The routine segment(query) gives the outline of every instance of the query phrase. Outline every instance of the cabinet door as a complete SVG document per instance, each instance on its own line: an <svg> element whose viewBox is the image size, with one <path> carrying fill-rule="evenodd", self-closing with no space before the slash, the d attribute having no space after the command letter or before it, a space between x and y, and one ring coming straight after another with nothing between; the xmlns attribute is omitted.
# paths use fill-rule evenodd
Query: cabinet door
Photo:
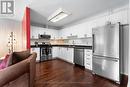
<svg viewBox="0 0 130 87"><path fill-rule="evenodd" d="M67 57L66 58L68 62L73 63L74 52L74 48L66 48L67 52L66 53Z"/></svg>
<svg viewBox="0 0 130 87"><path fill-rule="evenodd" d="M62 59L66 61L67 61L67 48L63 47L61 48L62 50L61 49L62 53Z"/></svg>
<svg viewBox="0 0 130 87"><path fill-rule="evenodd" d="M52 50L52 57L54 58L58 57L59 50L58 47L53 47Z"/></svg>
<svg viewBox="0 0 130 87"><path fill-rule="evenodd" d="M64 52L62 51L64 51L62 47L59 47L59 56L58 57L62 59L64 58L63 55L64 57Z"/></svg>
<svg viewBox="0 0 130 87"><path fill-rule="evenodd" d="M58 57L61 58L62 52L60 47L57 49L59 50Z"/></svg>
<svg viewBox="0 0 130 87"><path fill-rule="evenodd" d="M59 59L60 58L63 60L73 63L73 48L60 47L59 48L59 53L58 51L59 55Z"/></svg>
<svg viewBox="0 0 130 87"><path fill-rule="evenodd" d="M85 68L92 70L92 50L86 49L85 48L85 53L84 57L85 59L84 60Z"/></svg>
<svg viewBox="0 0 130 87"><path fill-rule="evenodd" d="M40 61L40 48L31 48L31 53L34 52L38 53L37 54L37 56L36 61Z"/></svg>

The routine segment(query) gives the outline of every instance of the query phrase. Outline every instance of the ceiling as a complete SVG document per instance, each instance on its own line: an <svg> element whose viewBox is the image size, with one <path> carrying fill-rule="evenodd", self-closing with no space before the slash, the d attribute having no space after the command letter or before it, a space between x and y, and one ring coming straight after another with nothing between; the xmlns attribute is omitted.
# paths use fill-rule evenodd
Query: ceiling
<svg viewBox="0 0 130 87"><path fill-rule="evenodd" d="M31 23L34 24L43 26L47 24L51 26L57 27L58 28L65 27L76 22L85 18L87 18L99 13L115 8L120 7L129 3L129 0L32 0L30 1L31 15ZM71 15L66 18L59 21L55 23L49 22L48 24L47 19L51 14L53 14L59 7L60 9L60 7L71 13L73 15Z"/></svg>

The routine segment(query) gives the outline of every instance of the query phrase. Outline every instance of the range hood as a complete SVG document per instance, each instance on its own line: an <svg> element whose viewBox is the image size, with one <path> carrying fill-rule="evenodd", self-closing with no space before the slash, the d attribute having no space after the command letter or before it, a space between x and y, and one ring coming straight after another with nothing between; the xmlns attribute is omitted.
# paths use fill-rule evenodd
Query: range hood
<svg viewBox="0 0 130 87"><path fill-rule="evenodd" d="M51 35L39 34L38 37L40 39L50 39L51 37Z"/></svg>

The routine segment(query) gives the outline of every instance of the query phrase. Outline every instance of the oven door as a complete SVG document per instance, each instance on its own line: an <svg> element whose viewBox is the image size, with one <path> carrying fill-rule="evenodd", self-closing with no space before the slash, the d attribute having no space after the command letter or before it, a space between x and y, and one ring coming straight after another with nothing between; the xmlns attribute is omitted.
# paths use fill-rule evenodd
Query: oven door
<svg viewBox="0 0 130 87"><path fill-rule="evenodd" d="M44 48L41 48L40 53L40 61L43 61L48 60L47 55L46 47L42 47Z"/></svg>
<svg viewBox="0 0 130 87"><path fill-rule="evenodd" d="M48 48L47 57L48 55L48 59L52 59L52 47L48 47L47 50Z"/></svg>

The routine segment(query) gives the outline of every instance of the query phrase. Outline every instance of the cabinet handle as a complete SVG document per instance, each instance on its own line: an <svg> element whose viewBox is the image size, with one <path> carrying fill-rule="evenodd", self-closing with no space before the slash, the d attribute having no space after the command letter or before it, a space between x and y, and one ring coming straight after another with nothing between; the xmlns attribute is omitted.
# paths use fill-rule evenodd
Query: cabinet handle
<svg viewBox="0 0 130 87"><path fill-rule="evenodd" d="M88 62L87 65L90 65Z"/></svg>
<svg viewBox="0 0 130 87"><path fill-rule="evenodd" d="M89 60L91 59L89 58L85 58Z"/></svg>
<svg viewBox="0 0 130 87"><path fill-rule="evenodd" d="M93 44L93 47L92 48L94 54L95 47L94 44L95 46L94 42L95 43L94 41L95 37L94 33L92 36L93 38L93 42L92 40Z"/></svg>

